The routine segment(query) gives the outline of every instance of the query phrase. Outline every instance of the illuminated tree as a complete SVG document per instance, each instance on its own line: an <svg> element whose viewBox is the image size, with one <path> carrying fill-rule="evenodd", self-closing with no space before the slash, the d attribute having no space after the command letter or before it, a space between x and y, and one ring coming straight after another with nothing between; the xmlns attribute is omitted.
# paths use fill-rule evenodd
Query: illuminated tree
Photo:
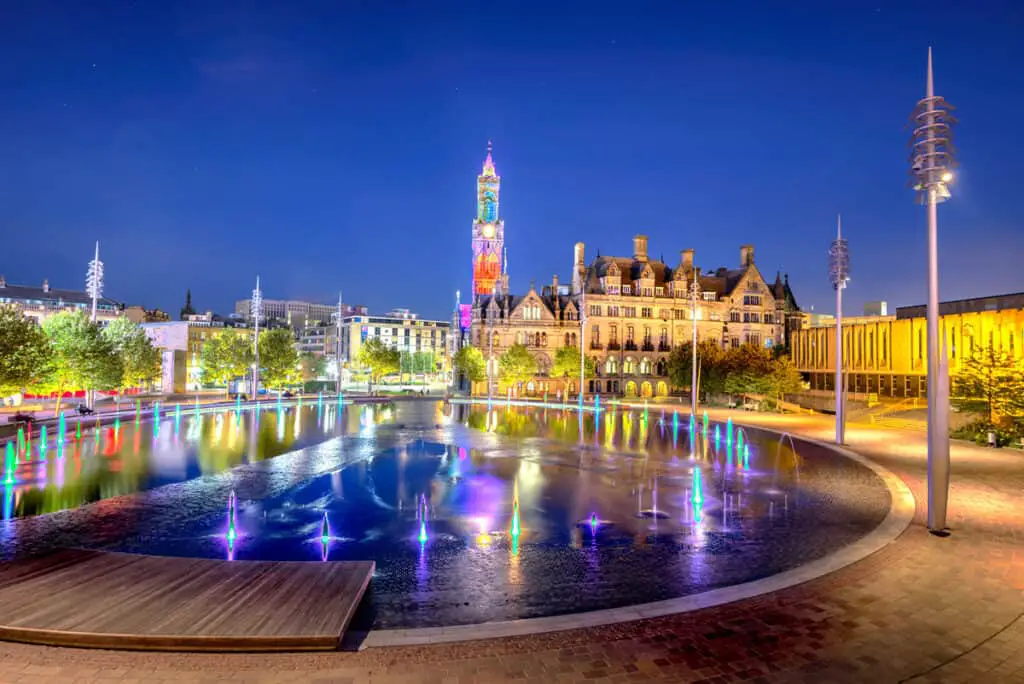
<svg viewBox="0 0 1024 684"><path fill-rule="evenodd" d="M124 317L120 317L110 322L102 333L121 360L122 376L118 386L122 390L129 387L139 387L152 382L160 373L161 359L159 350L155 348L141 326Z"/></svg>
<svg viewBox="0 0 1024 684"><path fill-rule="evenodd" d="M299 381L301 375L299 365L299 354L295 347L295 342L293 334L290 329L278 328L261 332L259 338L259 357L261 376L268 387L280 390Z"/></svg>
<svg viewBox="0 0 1024 684"><path fill-rule="evenodd" d="M316 380L324 376L326 372L327 365L327 361L325 356L308 352L306 352L300 355L299 363L301 367L301 378L304 383Z"/></svg>
<svg viewBox="0 0 1024 684"><path fill-rule="evenodd" d="M20 392L44 379L49 372L50 356L49 342L46 335L41 328L15 308L0 305L0 396L6 396Z"/></svg>
<svg viewBox="0 0 1024 684"><path fill-rule="evenodd" d="M55 412L60 413L63 393L70 390L105 390L120 387L123 371L120 358L112 344L102 333L98 325L90 321L83 311L66 311L55 314L43 322L43 329L49 341L52 352L49 376L45 384L58 394Z"/></svg>
<svg viewBox="0 0 1024 684"><path fill-rule="evenodd" d="M234 379L245 376L253 364L254 354L250 337L229 329L207 339L201 349L201 373L204 384L225 385L226 391L230 392L229 383Z"/></svg>
<svg viewBox="0 0 1024 684"><path fill-rule="evenodd" d="M551 370L551 377L563 379L567 385L570 379L578 379L580 374L580 350L574 346L564 346L556 350ZM594 378L596 371L593 359L585 356L584 365L584 378Z"/></svg>
<svg viewBox="0 0 1024 684"><path fill-rule="evenodd" d="M498 361L500 378L507 383L517 385L530 379L537 373L537 361L529 352L524 345L517 344L512 346L501 355Z"/></svg>
<svg viewBox="0 0 1024 684"><path fill-rule="evenodd" d="M723 393L726 374L723 362L725 354L718 343L711 340L703 340L698 343L698 379L699 389L705 394ZM671 384L678 388L688 388L692 381L692 346L689 341L673 349L668 359L668 371Z"/></svg>
<svg viewBox="0 0 1024 684"><path fill-rule="evenodd" d="M776 401L782 400L785 395L799 392L804 389L803 378L789 356L779 356L771 362L771 370L767 380L767 393L773 396Z"/></svg>
<svg viewBox="0 0 1024 684"><path fill-rule="evenodd" d="M398 372L400 368L401 356L398 350L389 348L378 338L369 338L363 343L358 355L358 364L368 370L371 383L377 383L384 376Z"/></svg>
<svg viewBox="0 0 1024 684"><path fill-rule="evenodd" d="M470 383L481 382L486 379L486 364L482 352L476 347L469 345L465 345L458 350L453 359L453 365L457 373L462 374Z"/></svg>
<svg viewBox="0 0 1024 684"><path fill-rule="evenodd" d="M973 355L964 358L954 380L953 403L963 410L984 413L989 423L995 424L1000 417L1018 418L1024 416L1024 362L1015 359L1008 353L989 345L975 351Z"/></svg>

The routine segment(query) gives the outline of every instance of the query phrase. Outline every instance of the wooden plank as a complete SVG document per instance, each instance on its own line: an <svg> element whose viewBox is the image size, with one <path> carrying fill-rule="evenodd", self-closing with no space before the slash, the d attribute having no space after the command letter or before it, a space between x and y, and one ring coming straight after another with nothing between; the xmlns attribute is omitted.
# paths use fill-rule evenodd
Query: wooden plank
<svg viewBox="0 0 1024 684"><path fill-rule="evenodd" d="M175 650L320 650L337 648L373 574L374 562L285 562L233 561L164 557L90 551L67 550L48 557L0 564L0 639L101 648Z"/></svg>

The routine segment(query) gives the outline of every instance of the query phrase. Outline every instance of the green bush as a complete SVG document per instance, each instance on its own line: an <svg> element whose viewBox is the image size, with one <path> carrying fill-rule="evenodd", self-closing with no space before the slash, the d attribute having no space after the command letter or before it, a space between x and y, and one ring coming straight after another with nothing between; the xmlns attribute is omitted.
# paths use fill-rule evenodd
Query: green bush
<svg viewBox="0 0 1024 684"><path fill-rule="evenodd" d="M1017 423L1010 423L1002 425L996 425L987 420L977 420L950 432L951 437L972 441L981 445L988 445L988 435L990 431L995 433L996 444L998 447L1017 446L1021 444L1021 439L1024 435L1024 426Z"/></svg>

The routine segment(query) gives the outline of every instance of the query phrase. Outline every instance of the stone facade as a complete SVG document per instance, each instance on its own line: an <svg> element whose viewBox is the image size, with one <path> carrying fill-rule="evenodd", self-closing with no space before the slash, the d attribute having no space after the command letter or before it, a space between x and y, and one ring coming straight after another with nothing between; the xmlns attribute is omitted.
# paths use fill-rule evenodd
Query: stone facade
<svg viewBox="0 0 1024 684"><path fill-rule="evenodd" d="M521 388L524 394L535 395L562 388L564 383L552 381L549 374L558 347L582 345L597 369L596 377L587 381L586 393L634 396L667 395L670 390L667 360L673 348L691 340L695 316L699 341L710 339L725 347L751 343L761 347L785 346L788 333L799 325L800 312L786 279L779 276L769 285L754 262L754 246L741 246L739 267L704 273L694 265L694 250L684 250L676 267L648 257L646 235L635 236L632 257L598 256L588 265L585 261L584 243L575 244L572 287L560 286L556 275L551 285L538 293L533 285L523 297L507 294L500 285L495 296L478 296L474 303L470 340L488 358L493 375L497 374L497 358L514 343L524 344L537 358L539 375ZM696 302L691 295L694 279L698 285ZM567 391L576 392L576 383L569 381Z"/></svg>

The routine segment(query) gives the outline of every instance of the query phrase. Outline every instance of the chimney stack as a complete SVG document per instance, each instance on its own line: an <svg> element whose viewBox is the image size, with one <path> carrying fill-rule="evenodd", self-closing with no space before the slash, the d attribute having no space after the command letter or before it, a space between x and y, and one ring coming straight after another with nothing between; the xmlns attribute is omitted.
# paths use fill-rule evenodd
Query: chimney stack
<svg viewBox="0 0 1024 684"><path fill-rule="evenodd" d="M584 260L584 242L577 242L574 247L574 262L572 282L572 290L574 294L578 294L583 291L584 283L586 276L586 268Z"/></svg>
<svg viewBox="0 0 1024 684"><path fill-rule="evenodd" d="M44 293L48 293L50 289L48 283L48 279L44 279L43 283L42 284L42 290Z"/></svg>
<svg viewBox="0 0 1024 684"><path fill-rule="evenodd" d="M553 305L556 320L560 320L560 309L559 286L559 280L557 274L554 274L552 279L551 292L553 300Z"/></svg>
<svg viewBox="0 0 1024 684"><path fill-rule="evenodd" d="M681 250L681 266L684 271L690 270L693 268L694 258L694 250L692 249Z"/></svg>
<svg viewBox="0 0 1024 684"><path fill-rule="evenodd" d="M647 253L647 236L643 235L637 235L633 237L634 253L634 260L641 262L647 262L648 258Z"/></svg>
<svg viewBox="0 0 1024 684"><path fill-rule="evenodd" d="M754 245L742 245L740 249L740 265L744 268L754 265Z"/></svg>

